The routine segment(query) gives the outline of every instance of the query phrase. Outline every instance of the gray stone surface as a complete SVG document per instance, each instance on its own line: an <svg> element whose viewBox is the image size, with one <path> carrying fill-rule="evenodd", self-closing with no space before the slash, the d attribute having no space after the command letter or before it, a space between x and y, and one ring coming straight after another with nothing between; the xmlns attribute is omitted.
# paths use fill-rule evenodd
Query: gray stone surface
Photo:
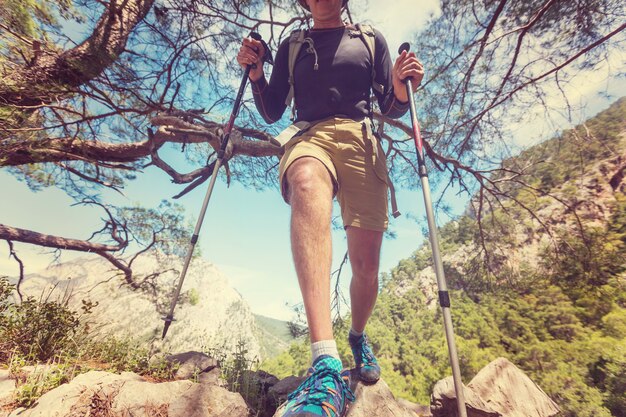
<svg viewBox="0 0 626 417"><path fill-rule="evenodd" d="M189 379L195 376L199 376L202 372L207 372L218 366L218 361L215 359L203 353L194 351L179 353L181 354L170 355L165 358L167 362L178 365L179 367L175 375L175 379Z"/></svg>
<svg viewBox="0 0 626 417"><path fill-rule="evenodd" d="M541 417L550 417L555 416L561 411L556 403L536 384L521 370L505 358L498 358L482 369L471 381L468 386L471 390L484 399L489 406L500 413L504 417L524 417L528 416Z"/></svg>
<svg viewBox="0 0 626 417"><path fill-rule="evenodd" d="M187 380L158 383L147 382L138 375L131 373L114 374L100 371L92 371L74 378L70 383L65 384L45 394L39 399L34 407L27 410L15 410L9 417L83 417L89 415L116 417L189 417L248 417L249 411L242 397L219 386L195 383Z"/></svg>
<svg viewBox="0 0 626 417"><path fill-rule="evenodd" d="M9 370L0 369L0 417L4 417L8 416L10 407L9 406L12 401L14 392L16 388L15 380L13 380L10 376Z"/></svg>
<svg viewBox="0 0 626 417"><path fill-rule="evenodd" d="M468 417L552 417L557 415L560 411L557 405L522 371L505 358L498 358L487 365L477 374L465 388L465 393ZM431 410L434 417L445 417L456 416L457 402L452 377L448 377L440 381L435 385L431 399Z"/></svg>

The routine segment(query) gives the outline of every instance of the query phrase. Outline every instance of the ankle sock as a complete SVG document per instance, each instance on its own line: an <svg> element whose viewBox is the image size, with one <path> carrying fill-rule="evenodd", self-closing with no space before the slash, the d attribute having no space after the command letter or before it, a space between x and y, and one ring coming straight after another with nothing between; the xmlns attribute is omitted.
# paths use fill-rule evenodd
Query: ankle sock
<svg viewBox="0 0 626 417"><path fill-rule="evenodd" d="M311 344L312 360L313 364L321 355L327 355L332 357L340 361L340 356L339 356L336 343L334 339L324 340L316 342Z"/></svg>
<svg viewBox="0 0 626 417"><path fill-rule="evenodd" d="M361 337L364 333L365 332L358 332L351 328L349 333L349 337L355 339L357 339Z"/></svg>

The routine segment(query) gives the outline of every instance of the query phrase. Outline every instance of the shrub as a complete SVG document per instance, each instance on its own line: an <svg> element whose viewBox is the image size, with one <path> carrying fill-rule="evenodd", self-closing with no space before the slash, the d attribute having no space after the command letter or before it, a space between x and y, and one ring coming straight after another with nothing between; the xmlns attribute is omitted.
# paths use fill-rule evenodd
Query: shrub
<svg viewBox="0 0 626 417"><path fill-rule="evenodd" d="M20 304L11 303L9 298L14 286L10 284L4 278L0 280L0 360L7 361L10 351L35 360L44 362L53 357L58 351L75 350L73 339L79 329L80 322L78 313L69 309L66 303L44 300L38 300L33 297L29 297Z"/></svg>

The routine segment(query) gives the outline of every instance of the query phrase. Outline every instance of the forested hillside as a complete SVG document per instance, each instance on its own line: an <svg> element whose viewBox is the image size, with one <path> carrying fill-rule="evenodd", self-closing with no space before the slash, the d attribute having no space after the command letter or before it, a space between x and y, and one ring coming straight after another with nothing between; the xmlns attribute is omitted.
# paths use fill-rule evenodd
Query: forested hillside
<svg viewBox="0 0 626 417"><path fill-rule="evenodd" d="M622 99L586 123L529 149L503 163L502 167L523 173L514 183L513 198L483 212L479 227L472 204L466 215L441 227L440 236L445 270L452 293L452 311L464 381L468 381L487 363L499 356L506 357L522 369L560 405L564 416L626 416L626 181L626 99ZM378 304L367 329L383 368L383 377L397 396L427 405L433 384L450 373L440 311L436 303L436 289L429 248L425 245L383 277ZM304 372L309 360L308 344L303 342L266 365L264 369L282 375ZM345 337L350 319L337 327L337 339L346 366L353 361Z"/></svg>

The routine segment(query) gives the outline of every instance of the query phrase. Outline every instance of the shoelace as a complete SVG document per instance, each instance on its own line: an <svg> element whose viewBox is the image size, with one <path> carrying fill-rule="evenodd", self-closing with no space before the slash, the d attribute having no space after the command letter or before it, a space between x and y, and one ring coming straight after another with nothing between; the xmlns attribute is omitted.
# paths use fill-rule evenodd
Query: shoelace
<svg viewBox="0 0 626 417"><path fill-rule="evenodd" d="M344 404L347 401L354 401L355 397L351 389L341 376L335 370L328 368L324 368L311 374L294 392L288 395L288 400L292 400L298 396L303 392L307 391L307 403L313 405L332 408L336 415L339 415L334 406L326 401L329 391L334 395L341 395L341 400ZM332 380L334 387L339 387L339 391L324 385L328 385L328 379Z"/></svg>
<svg viewBox="0 0 626 417"><path fill-rule="evenodd" d="M374 352L372 352L372 348L370 346L366 341L363 342L363 347L361 350L362 354L361 355L361 359L365 364L369 365L370 363L374 363L376 362L376 358L374 356Z"/></svg>
<svg viewBox="0 0 626 417"><path fill-rule="evenodd" d="M366 364L376 363L376 359L375 358L372 350L367 339L364 335L362 339L358 344L360 348L361 356L361 363Z"/></svg>

